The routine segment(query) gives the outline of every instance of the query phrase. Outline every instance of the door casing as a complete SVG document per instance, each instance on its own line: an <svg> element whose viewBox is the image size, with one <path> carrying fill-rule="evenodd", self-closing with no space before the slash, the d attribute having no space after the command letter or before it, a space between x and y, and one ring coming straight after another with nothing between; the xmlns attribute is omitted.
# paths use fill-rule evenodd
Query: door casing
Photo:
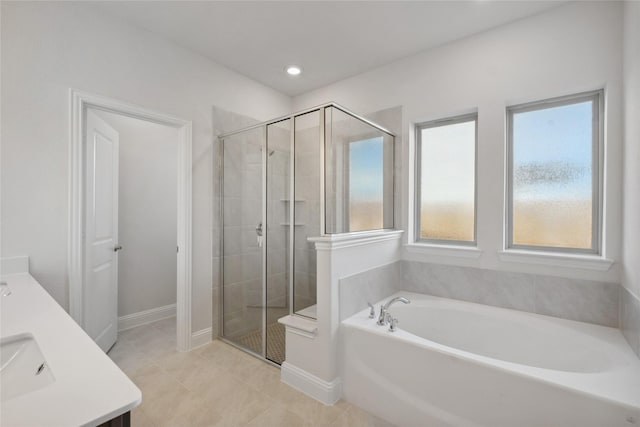
<svg viewBox="0 0 640 427"><path fill-rule="evenodd" d="M177 240L178 244L177 261L177 299L176 306L177 328L177 350L182 351L189 351L192 346L191 316L192 298L192 122L106 97L69 89L70 108L69 187L69 216L67 265L69 280L70 315L84 329L83 306L85 281L84 276L84 215L85 191L84 172L85 140L84 142L86 111L90 108L106 111L172 127L179 130L178 152L177 197Z"/></svg>

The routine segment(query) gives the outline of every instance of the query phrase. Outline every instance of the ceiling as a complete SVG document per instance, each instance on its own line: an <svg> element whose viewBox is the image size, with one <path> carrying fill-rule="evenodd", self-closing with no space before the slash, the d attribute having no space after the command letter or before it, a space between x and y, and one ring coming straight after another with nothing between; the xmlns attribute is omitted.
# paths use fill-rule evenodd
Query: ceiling
<svg viewBox="0 0 640 427"><path fill-rule="evenodd" d="M121 17L134 25L158 34L184 47L200 53L216 62L288 95L294 96L454 40L459 39L558 6L560 1L504 1L474 0L470 1L296 1L229 1L225 2L201 1L110 1L94 3L102 10ZM296 64L303 67L303 74L297 77L289 77L284 71L285 65Z"/></svg>

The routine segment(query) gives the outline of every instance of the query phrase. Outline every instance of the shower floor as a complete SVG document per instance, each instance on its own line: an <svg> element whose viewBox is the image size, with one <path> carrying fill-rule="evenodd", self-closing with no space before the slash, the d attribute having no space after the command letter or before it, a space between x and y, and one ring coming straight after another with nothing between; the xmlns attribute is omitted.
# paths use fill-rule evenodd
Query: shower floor
<svg viewBox="0 0 640 427"><path fill-rule="evenodd" d="M285 326L277 322L268 325L266 329L267 335L267 358L280 365L285 359ZM258 330L234 339L239 344L259 354L262 352L262 330Z"/></svg>

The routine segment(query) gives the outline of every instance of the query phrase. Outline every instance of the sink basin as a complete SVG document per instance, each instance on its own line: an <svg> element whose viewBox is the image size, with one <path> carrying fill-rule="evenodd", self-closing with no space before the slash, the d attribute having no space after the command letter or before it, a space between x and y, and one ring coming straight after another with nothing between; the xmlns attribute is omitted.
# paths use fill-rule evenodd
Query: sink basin
<svg viewBox="0 0 640 427"><path fill-rule="evenodd" d="M0 342L0 400L5 401L15 397L41 389L53 383L55 379L34 337L30 334L20 334L3 338Z"/></svg>

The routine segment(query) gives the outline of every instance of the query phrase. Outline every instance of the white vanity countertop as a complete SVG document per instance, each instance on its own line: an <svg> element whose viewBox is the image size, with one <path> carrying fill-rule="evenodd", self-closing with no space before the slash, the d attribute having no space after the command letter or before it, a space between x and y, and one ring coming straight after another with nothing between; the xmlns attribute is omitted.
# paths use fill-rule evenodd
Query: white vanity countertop
<svg viewBox="0 0 640 427"><path fill-rule="evenodd" d="M0 334L2 338L22 333L32 334L37 342L55 379L54 383L36 391L12 398L2 403L0 409L0 425L9 427L32 426L96 426L135 408L141 401L141 392L134 384L89 337L41 286L30 274L18 274L4 277L10 288L12 295L0 297L1 310Z"/></svg>

